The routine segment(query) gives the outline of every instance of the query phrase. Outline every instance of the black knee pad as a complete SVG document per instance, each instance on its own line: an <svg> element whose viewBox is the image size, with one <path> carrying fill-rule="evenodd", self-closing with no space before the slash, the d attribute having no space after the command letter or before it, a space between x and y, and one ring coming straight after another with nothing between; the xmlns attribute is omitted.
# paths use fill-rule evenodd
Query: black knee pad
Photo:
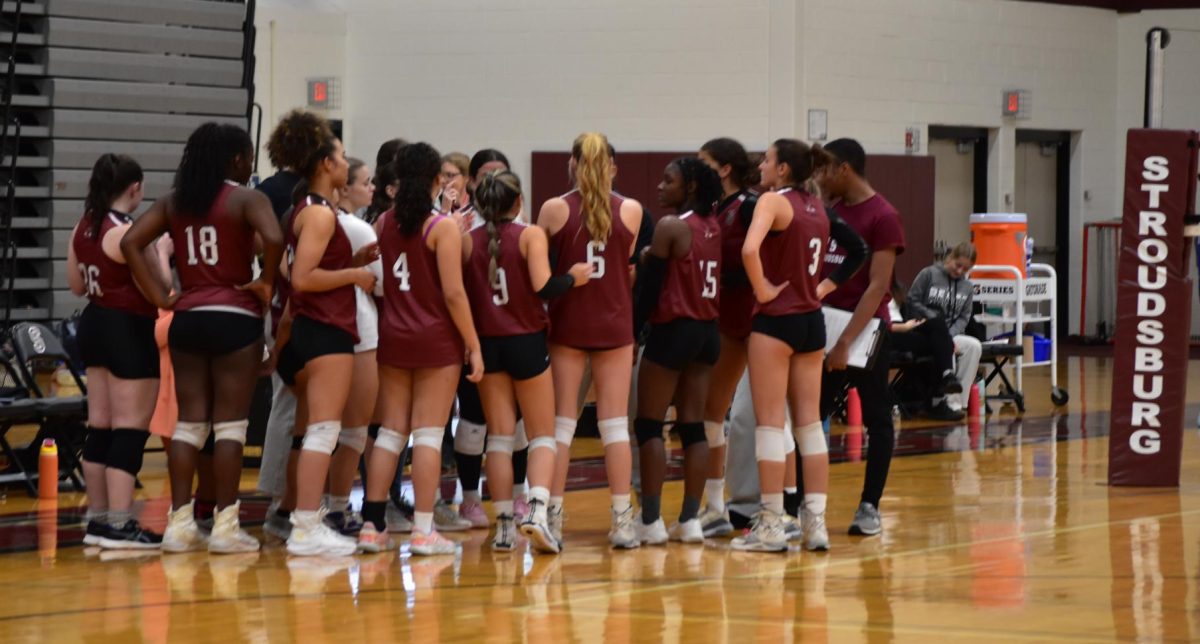
<svg viewBox="0 0 1200 644"><path fill-rule="evenodd" d="M200 453L209 456L213 456L215 449L215 432L209 431L208 436L204 445L199 451Z"/></svg>
<svg viewBox="0 0 1200 644"><path fill-rule="evenodd" d="M302 449L304 437L302 436L293 436L291 444L291 450L298 451Z"/></svg>
<svg viewBox="0 0 1200 644"><path fill-rule="evenodd" d="M113 430L107 429L89 428L85 436L84 446L82 452L82 458L84 461L101 464L106 464L110 445L113 438Z"/></svg>
<svg viewBox="0 0 1200 644"><path fill-rule="evenodd" d="M368 425L368 436L373 440L378 438L378 434L380 429L382 425L379 423L372 423Z"/></svg>
<svg viewBox="0 0 1200 644"><path fill-rule="evenodd" d="M636 418L634 424L635 433L639 446L645 445L650 441L655 439L662 440L663 434L664 421L642 418Z"/></svg>
<svg viewBox="0 0 1200 644"><path fill-rule="evenodd" d="M703 422L694 422L692 423L676 423L675 428L678 434L683 447L686 449L698 443L707 442Z"/></svg>
<svg viewBox="0 0 1200 644"><path fill-rule="evenodd" d="M136 477L142 467L146 442L150 435L148 431L143 429L136 429L123 428L112 430L112 438L105 463L107 467L122 470Z"/></svg>

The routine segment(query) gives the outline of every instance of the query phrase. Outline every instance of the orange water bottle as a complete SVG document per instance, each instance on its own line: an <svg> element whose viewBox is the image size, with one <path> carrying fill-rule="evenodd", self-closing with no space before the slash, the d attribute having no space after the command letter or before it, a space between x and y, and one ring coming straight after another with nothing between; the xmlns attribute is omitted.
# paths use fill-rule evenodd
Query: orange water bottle
<svg viewBox="0 0 1200 644"><path fill-rule="evenodd" d="M54 439L48 438L43 441L40 451L39 466L39 498L44 500L57 499L58 495L58 480L59 476L58 451Z"/></svg>

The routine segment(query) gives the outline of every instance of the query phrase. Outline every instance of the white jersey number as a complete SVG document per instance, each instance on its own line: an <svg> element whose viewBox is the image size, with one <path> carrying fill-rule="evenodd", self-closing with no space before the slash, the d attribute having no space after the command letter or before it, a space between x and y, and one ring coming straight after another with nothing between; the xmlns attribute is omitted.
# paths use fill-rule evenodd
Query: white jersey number
<svg viewBox="0 0 1200 644"><path fill-rule="evenodd" d="M496 273L496 279L491 285L493 290L496 291L493 295L493 303L497 306L505 306L509 301L509 292L505 269L498 267Z"/></svg>
<svg viewBox="0 0 1200 644"><path fill-rule="evenodd" d="M819 269L821 264L821 251L822 243L820 239L816 238L812 238L808 245L812 252L812 262L808 268L809 275L815 275Z"/></svg>
<svg viewBox="0 0 1200 644"><path fill-rule="evenodd" d="M717 266L717 261L706 261L700 260L699 265L704 277L704 283L701 294L704 299L715 299L718 291L718 286L717 277L715 273Z"/></svg>
<svg viewBox="0 0 1200 644"><path fill-rule="evenodd" d="M188 257L187 261L188 265L197 265L201 261L210 266L216 265L219 261L219 252L217 244L217 232L214 226L200 226L198 231L199 243L199 255L197 255L196 240L197 235L193 225L186 227Z"/></svg>
<svg viewBox="0 0 1200 644"><path fill-rule="evenodd" d="M403 252L397 259L392 268L393 274L399 281L399 290L405 292L411 291L410 274L407 253Z"/></svg>
<svg viewBox="0 0 1200 644"><path fill-rule="evenodd" d="M607 244L593 241L588 243L587 248L587 263L591 264L592 272L591 279L596 280L604 277L605 271L605 259L602 254L605 250Z"/></svg>
<svg viewBox="0 0 1200 644"><path fill-rule="evenodd" d="M88 296L104 297L104 295L99 283L100 270L98 266L92 265L79 264L79 269L85 282Z"/></svg>

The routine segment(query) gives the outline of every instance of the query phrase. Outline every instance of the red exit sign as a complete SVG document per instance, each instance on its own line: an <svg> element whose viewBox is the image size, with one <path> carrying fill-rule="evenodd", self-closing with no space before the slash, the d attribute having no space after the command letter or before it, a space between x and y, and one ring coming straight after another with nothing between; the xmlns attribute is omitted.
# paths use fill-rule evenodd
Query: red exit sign
<svg viewBox="0 0 1200 644"><path fill-rule="evenodd" d="M312 78L307 80L307 107L318 109L337 109L340 105L340 91L338 79L334 78Z"/></svg>
<svg viewBox="0 0 1200 644"><path fill-rule="evenodd" d="M1002 97L1002 112L1005 117L1029 118L1031 95L1027 90L1004 90Z"/></svg>

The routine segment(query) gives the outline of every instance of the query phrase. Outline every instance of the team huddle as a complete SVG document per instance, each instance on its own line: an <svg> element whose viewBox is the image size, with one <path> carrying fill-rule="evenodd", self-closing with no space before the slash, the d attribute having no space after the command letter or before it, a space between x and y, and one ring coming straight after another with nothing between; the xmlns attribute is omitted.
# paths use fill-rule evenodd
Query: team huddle
<svg viewBox="0 0 1200 644"><path fill-rule="evenodd" d="M88 297L78 336L89 385L89 425L82 456L88 484L87 542L103 547L246 553L261 545L240 526L238 492L252 396L260 376L276 374L274 421L288 402L281 438L268 435L263 460L279 463L267 528L295 555L346 555L392 548L391 533L410 531L413 555L453 554L458 544L439 533L440 485L448 419L459 408L454 450L466 452L463 516L493 527L492 549L511 552L522 535L536 552L559 553L564 546L564 496L576 423L591 383L611 498L610 544L618 550L677 541L694 545L735 532L725 505L727 415L746 370L754 414L753 449L761 504L746 531L729 542L737 550L783 552L792 540L815 552L830 548L825 520L829 465L825 420L848 382L860 390L869 440L867 475L851 534L879 534L879 506L894 445L884 357L867 369L847 369L850 345L874 317L885 320L895 258L905 247L898 214L865 180L865 156L858 142L842 138L823 147L785 138L771 144L757 165L738 142L721 137L668 164L658 187L659 207L674 214L653 220L640 203L614 191L614 151L602 133L584 133L574 141L568 166L575 190L527 210L520 180L501 153L490 149L460 162L425 143L388 142L372 168L348 155L324 118L298 109L283 118L267 143L272 163L300 180L282 199L247 187L255 150L248 133L234 125L205 124L190 136L171 191L133 221L142 197L142 172L133 158L106 154L96 163L83 216L73 235L68 260L72 290ZM172 313L168 338L179 416L167 449L172 505L164 535L154 535L129 514L161 372L153 327L160 310ZM683 446L683 503L668 529L661 506L668 426ZM412 514L393 514L390 499L404 470L411 449ZM823 304L852 313L840 337L827 344ZM361 466L364 494L360 520L347 500ZM484 468L495 521L479 506L479 473ZM633 440L638 447L638 509L633 508Z"/></svg>

